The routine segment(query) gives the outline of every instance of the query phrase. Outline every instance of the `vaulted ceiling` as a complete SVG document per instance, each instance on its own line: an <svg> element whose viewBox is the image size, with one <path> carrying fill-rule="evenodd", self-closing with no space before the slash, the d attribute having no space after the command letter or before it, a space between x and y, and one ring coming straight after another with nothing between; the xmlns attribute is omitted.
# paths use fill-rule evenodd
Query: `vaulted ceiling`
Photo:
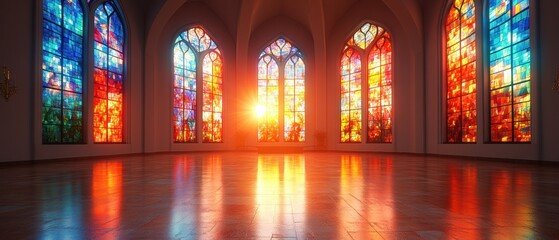
<svg viewBox="0 0 559 240"><path fill-rule="evenodd" d="M223 22L229 30L232 36L237 36L242 29L246 27L249 33L268 20L280 17L289 18L310 30L311 29L322 28L323 33L328 33L332 27L342 17L347 14L354 5L364 1L369 2L377 2L385 5L389 8L412 17L417 26L420 22L420 7L423 5L421 0L145 0L140 2L146 7L147 20L148 25L159 14L168 14L186 4L193 3L200 3L205 5L215 13Z"/></svg>

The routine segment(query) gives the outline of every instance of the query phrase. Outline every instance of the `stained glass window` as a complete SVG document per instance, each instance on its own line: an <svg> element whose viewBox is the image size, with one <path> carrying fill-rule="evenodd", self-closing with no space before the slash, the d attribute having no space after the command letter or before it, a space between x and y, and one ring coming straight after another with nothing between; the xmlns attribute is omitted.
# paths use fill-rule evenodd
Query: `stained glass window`
<svg viewBox="0 0 559 240"><path fill-rule="evenodd" d="M43 12L42 67L42 142L46 144L51 143L83 143L83 71L82 67L84 50L83 45L83 34L84 30L83 11L80 1L64 0L43 0Z"/></svg>
<svg viewBox="0 0 559 240"><path fill-rule="evenodd" d="M223 83L222 80L222 60L221 53L215 43L205 31L199 27L193 27L180 34L175 41L174 52L174 91L173 138L175 142L197 142L197 123L198 113L202 111L202 142L222 142L223 121L222 116ZM202 103L201 109L198 109L197 100L197 89L202 89ZM201 74L197 74L199 66L201 66Z"/></svg>
<svg viewBox="0 0 559 240"><path fill-rule="evenodd" d="M106 2L99 5L95 11L94 22L94 95L93 101L94 107L93 134L95 143L120 143L124 141L124 117L123 112L124 108L123 103L124 97L123 93L124 85L124 31L121 19L114 5L110 2Z"/></svg>
<svg viewBox="0 0 559 240"><path fill-rule="evenodd" d="M222 142L222 100L223 96L222 73L222 62L219 50L217 49L210 52L204 57L203 64L203 112L202 110L203 118L203 142Z"/></svg>
<svg viewBox="0 0 559 240"><path fill-rule="evenodd" d="M381 36L377 39L369 54L368 65L368 82L369 86L368 103L368 142L392 142L392 53L392 46L388 33L383 32Z"/></svg>
<svg viewBox="0 0 559 240"><path fill-rule="evenodd" d="M364 110L362 106L366 104L367 142L374 143L392 143L392 118L393 114L392 103L392 47L390 35L382 28L366 22L353 35L348 41L341 58L341 101L340 106L341 142L362 142L362 126ZM366 73L362 75L362 69L366 69ZM362 89L366 90L365 94Z"/></svg>
<svg viewBox="0 0 559 240"><path fill-rule="evenodd" d="M305 142L305 65L303 61L303 54L289 42L282 38L280 38L264 49L260 55L258 65L258 105L259 109L258 124L258 142L279 142L281 138L286 142Z"/></svg>
<svg viewBox="0 0 559 240"><path fill-rule="evenodd" d="M450 143L457 142L476 142L477 125L476 116L476 53L475 28L475 20L476 22L474 0L455 0L448 13L446 21L446 54L447 58L446 77L446 94L447 132L446 141Z"/></svg>
<svg viewBox="0 0 559 240"><path fill-rule="evenodd" d="M361 54L352 48L347 48L342 58L341 77L341 142L361 142L362 117L361 108L362 103L361 90Z"/></svg>
<svg viewBox="0 0 559 240"><path fill-rule="evenodd" d="M489 50L490 100L490 142L531 142L531 103L530 99L531 73L530 27L529 10L529 0L489 0Z"/></svg>
<svg viewBox="0 0 559 240"><path fill-rule="evenodd" d="M289 142L301 142L305 140L305 65L300 55L294 55L289 58L285 64L284 74L284 141Z"/></svg>

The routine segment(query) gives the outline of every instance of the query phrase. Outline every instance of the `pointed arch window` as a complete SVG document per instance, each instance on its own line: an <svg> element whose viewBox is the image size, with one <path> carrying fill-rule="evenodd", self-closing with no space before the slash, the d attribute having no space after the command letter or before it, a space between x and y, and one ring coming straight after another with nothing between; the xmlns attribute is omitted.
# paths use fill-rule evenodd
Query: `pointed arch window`
<svg viewBox="0 0 559 240"><path fill-rule="evenodd" d="M363 115L366 115L366 141L370 143L392 143L392 120L393 116L392 101L392 45L390 35L381 27L368 23L364 23L347 42L341 57L341 65L340 69L341 77L341 113L341 142L362 142L363 128L362 130Z"/></svg>
<svg viewBox="0 0 559 240"><path fill-rule="evenodd" d="M42 140L43 144L62 143L84 143L83 110L83 85L84 73L83 69L84 43L84 12L81 1L63 0L43 0L42 43Z"/></svg>
<svg viewBox="0 0 559 240"><path fill-rule="evenodd" d="M283 38L279 38L263 50L259 56L258 67L258 142L278 142L282 140L285 142L305 142L305 64L303 61L303 54L294 46Z"/></svg>
<svg viewBox="0 0 559 240"><path fill-rule="evenodd" d="M447 58L446 71L446 118L447 122L446 135L446 141L450 143L455 143L476 142L477 127L476 88L476 20L474 0L453 0L453 4L448 11L447 15L445 28L446 32L446 54Z"/></svg>
<svg viewBox="0 0 559 240"><path fill-rule="evenodd" d="M93 18L93 28L94 35L92 41L85 38L86 28L84 19L88 18L88 7L93 6L93 1L88 0L89 5L79 0L43 0L42 17L42 109L42 140L43 144L56 143L85 143L84 134L83 103L85 70L90 67L85 65L84 59L89 46L93 46L93 67L94 77L93 86L94 90L93 101L93 137L95 143L108 142L114 143L123 142L124 136L123 107L124 55L124 29L121 18L114 3L110 1L101 2L96 8Z"/></svg>
<svg viewBox="0 0 559 240"><path fill-rule="evenodd" d="M223 92L223 85L222 70L223 66L221 53L214 41L211 38L201 27L193 27L182 33L176 38L174 45L174 82L173 93L174 97L173 110L173 136L174 142L197 142L199 138L197 128L197 122L202 122L202 130L201 135L203 143L214 143L222 142L223 124L222 108ZM201 103L200 107L197 103L201 95ZM201 94L198 94L197 89L201 89ZM200 119L199 112L202 112Z"/></svg>
<svg viewBox="0 0 559 240"><path fill-rule="evenodd" d="M489 111L489 142L530 142L532 133L531 126L531 58L530 35L530 0L489 0L487 4L488 32L488 41L483 43L489 46L481 52L488 57L489 87L489 97L488 101ZM447 142L475 142L477 133L476 112L476 87L475 83L476 73L476 49L483 46L475 42L475 24L476 20L474 0L453 0L453 4L447 14L447 19L445 27L446 33L447 65L446 69L447 83Z"/></svg>
<svg viewBox="0 0 559 240"><path fill-rule="evenodd" d="M531 136L531 63L530 32L529 0L490 0L488 5L489 27L489 52L490 128L490 142L531 142Z"/></svg>

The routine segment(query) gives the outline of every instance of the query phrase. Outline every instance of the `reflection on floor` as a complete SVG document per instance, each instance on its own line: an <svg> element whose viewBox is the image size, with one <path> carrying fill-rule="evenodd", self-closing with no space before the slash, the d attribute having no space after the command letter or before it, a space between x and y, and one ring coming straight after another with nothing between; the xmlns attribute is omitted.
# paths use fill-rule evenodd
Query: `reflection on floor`
<svg viewBox="0 0 559 240"><path fill-rule="evenodd" d="M241 152L237 153L217 153L163 154L4 166L0 168L0 230L3 239L193 239L455 239L559 239L559 167L531 164L475 161L458 158L395 154L343 153L264 154Z"/></svg>

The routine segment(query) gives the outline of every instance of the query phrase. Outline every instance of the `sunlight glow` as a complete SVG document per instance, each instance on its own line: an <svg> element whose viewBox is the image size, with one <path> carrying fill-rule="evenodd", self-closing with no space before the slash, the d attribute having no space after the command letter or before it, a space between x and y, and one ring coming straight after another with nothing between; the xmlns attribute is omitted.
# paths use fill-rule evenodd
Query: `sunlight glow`
<svg viewBox="0 0 559 240"><path fill-rule="evenodd" d="M257 105L255 109L255 112L258 119L262 118L266 113L266 107L261 105Z"/></svg>

